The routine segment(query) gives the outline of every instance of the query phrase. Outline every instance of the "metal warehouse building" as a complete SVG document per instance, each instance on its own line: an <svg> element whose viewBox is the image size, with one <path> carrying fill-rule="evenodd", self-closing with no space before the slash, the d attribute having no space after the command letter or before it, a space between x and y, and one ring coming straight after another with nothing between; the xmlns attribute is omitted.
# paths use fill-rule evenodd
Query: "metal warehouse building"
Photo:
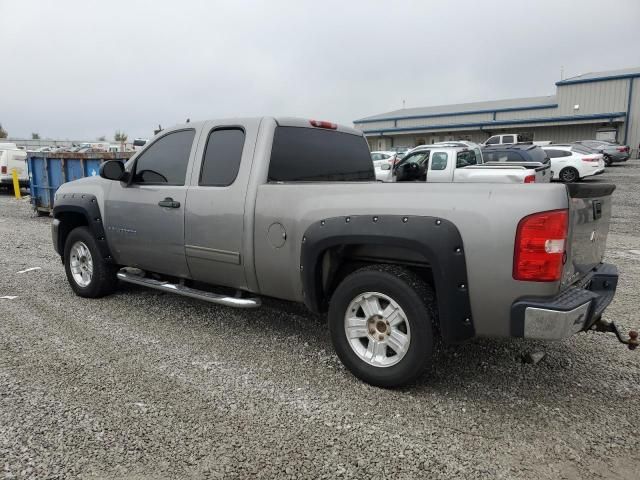
<svg viewBox="0 0 640 480"><path fill-rule="evenodd" d="M596 139L614 140L637 149L640 142L640 67L622 70L588 73L556 82L556 94L551 96L513 99L452 105L403 109L368 117L354 121L355 127L363 131L368 139L372 150L385 150L398 146L413 146L455 139L463 139L480 142L492 135L500 133L531 133L537 141L565 142L583 139Z"/></svg>

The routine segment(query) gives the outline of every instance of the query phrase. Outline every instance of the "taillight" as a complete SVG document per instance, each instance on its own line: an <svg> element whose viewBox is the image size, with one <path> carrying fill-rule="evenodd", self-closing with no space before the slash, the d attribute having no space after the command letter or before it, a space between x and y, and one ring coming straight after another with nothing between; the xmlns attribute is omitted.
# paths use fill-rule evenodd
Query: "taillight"
<svg viewBox="0 0 640 480"><path fill-rule="evenodd" d="M584 162L593 162L597 163L599 162L599 158L595 157L583 157L582 160Z"/></svg>
<svg viewBox="0 0 640 480"><path fill-rule="evenodd" d="M337 129L337 124L326 121L310 120L309 119L309 123L313 126L318 128L333 129L333 130Z"/></svg>
<svg viewBox="0 0 640 480"><path fill-rule="evenodd" d="M6 174L7 172L7 166L3 166L1 167L0 168L0 173L2 174Z"/></svg>
<svg viewBox="0 0 640 480"><path fill-rule="evenodd" d="M629 148L628 146L623 146L625 147L617 147L617 151L622 152L626 152L630 149Z"/></svg>
<svg viewBox="0 0 640 480"><path fill-rule="evenodd" d="M517 228L515 242L513 272L513 278L517 280L547 282L560 280L563 266L568 227L568 209L542 212L530 215L520 220Z"/></svg>
<svg viewBox="0 0 640 480"><path fill-rule="evenodd" d="M536 179L536 176L534 175L527 175L524 179L524 183L526 184L531 183L535 183Z"/></svg>

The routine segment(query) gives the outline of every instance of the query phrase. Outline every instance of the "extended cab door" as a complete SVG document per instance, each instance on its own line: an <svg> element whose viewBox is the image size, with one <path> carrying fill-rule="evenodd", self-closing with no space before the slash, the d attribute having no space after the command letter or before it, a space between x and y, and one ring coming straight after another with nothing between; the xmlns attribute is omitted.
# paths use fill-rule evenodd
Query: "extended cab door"
<svg viewBox="0 0 640 480"><path fill-rule="evenodd" d="M253 213L253 206L246 206L247 190L253 159L256 139L260 123L260 119L247 119L238 124L231 123L209 122L204 124L188 191L185 224L185 247L188 265L194 280L237 288L245 288L247 283L244 272L245 258L245 211Z"/></svg>
<svg viewBox="0 0 640 480"><path fill-rule="evenodd" d="M119 182L114 182L105 200L105 216L104 220L108 242L119 263L161 273L182 277L189 277L184 246L184 216L187 186L185 181L196 136L196 130L192 128L171 131L158 138L137 157L132 169L133 179L129 185Z"/></svg>
<svg viewBox="0 0 640 480"><path fill-rule="evenodd" d="M451 158L451 153L455 154L455 151L439 150L432 150L431 153L428 164L428 169L426 177L426 181L436 183L451 182L453 179L453 175L455 164L455 158Z"/></svg>

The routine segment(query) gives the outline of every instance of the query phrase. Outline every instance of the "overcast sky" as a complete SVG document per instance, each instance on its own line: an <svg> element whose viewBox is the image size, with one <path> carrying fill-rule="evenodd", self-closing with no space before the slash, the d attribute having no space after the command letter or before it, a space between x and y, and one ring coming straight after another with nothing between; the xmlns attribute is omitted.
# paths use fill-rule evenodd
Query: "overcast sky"
<svg viewBox="0 0 640 480"><path fill-rule="evenodd" d="M124 130L130 137L149 137L157 123L167 126L184 121L233 116L288 115L329 120L349 124L355 119L400 108L403 100L411 107L553 94L563 65L565 77L593 71L640 66L640 0L512 1L302 1L178 1L0 0L0 122L12 137L25 137L36 131L44 138L94 139L103 134L111 139L116 129Z"/></svg>

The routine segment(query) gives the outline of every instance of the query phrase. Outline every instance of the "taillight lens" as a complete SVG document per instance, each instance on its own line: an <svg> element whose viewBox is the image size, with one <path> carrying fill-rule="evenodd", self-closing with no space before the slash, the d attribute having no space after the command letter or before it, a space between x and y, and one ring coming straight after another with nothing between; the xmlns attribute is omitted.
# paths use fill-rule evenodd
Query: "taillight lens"
<svg viewBox="0 0 640 480"><path fill-rule="evenodd" d="M599 158L595 157L583 157L582 160L584 162L592 162L597 163L599 162Z"/></svg>
<svg viewBox="0 0 640 480"><path fill-rule="evenodd" d="M560 280L562 273L568 229L568 210L555 210L533 214L523 218L519 223L517 228L515 242L513 272L513 278L517 280L547 282Z"/></svg>
<svg viewBox="0 0 640 480"><path fill-rule="evenodd" d="M0 167L0 173L5 174L7 173L7 166L4 166Z"/></svg>
<svg viewBox="0 0 640 480"><path fill-rule="evenodd" d="M535 183L536 177L535 175L527 175L524 179L524 183L526 184L531 183Z"/></svg>
<svg viewBox="0 0 640 480"><path fill-rule="evenodd" d="M617 151L622 152L627 152L629 148L628 146L623 146L625 147L619 147L618 146Z"/></svg>
<svg viewBox="0 0 640 480"><path fill-rule="evenodd" d="M320 128L331 129L336 130L337 128L337 124L326 121L310 120L309 119L310 124L315 127Z"/></svg>

